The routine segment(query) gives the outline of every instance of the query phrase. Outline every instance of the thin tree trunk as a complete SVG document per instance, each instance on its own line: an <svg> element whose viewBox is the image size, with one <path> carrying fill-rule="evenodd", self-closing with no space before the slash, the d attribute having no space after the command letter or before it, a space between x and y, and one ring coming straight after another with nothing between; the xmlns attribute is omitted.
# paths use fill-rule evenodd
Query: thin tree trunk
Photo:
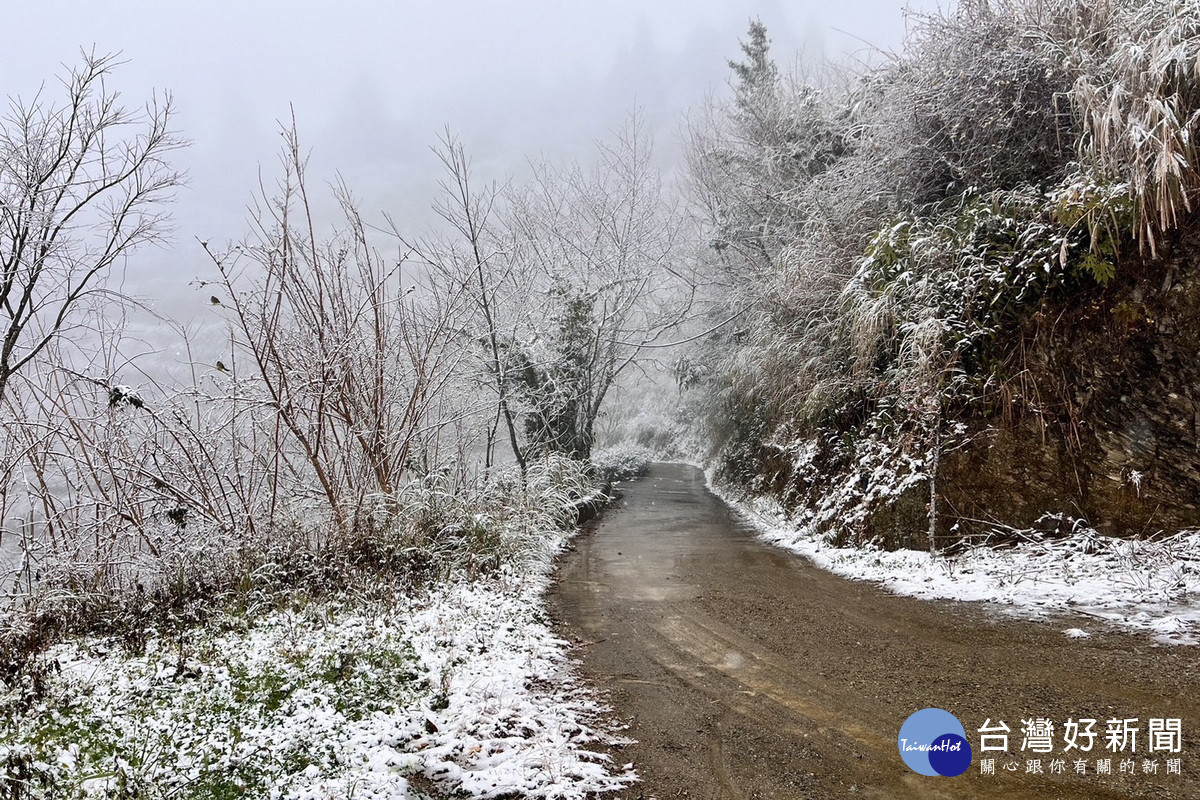
<svg viewBox="0 0 1200 800"><path fill-rule="evenodd" d="M934 438L929 473L930 498L929 503L929 523L928 536L930 553L935 556L937 552L937 529L939 521L938 471L939 469L941 442L941 422L939 413L935 421Z"/></svg>

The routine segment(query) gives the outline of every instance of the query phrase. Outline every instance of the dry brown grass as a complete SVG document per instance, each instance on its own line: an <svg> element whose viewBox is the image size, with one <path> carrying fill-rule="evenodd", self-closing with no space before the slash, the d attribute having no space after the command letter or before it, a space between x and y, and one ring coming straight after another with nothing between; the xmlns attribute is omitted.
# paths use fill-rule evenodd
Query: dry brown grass
<svg viewBox="0 0 1200 800"><path fill-rule="evenodd" d="M1072 3L1045 20L1037 20L1034 29L1042 35L1044 48L1067 67L1073 80L1068 96L1079 121L1078 155L1084 165L1094 170L1097 181L1125 185L1138 210L1131 234L1155 256L1165 235L1177 228L1194 207L1200 184L1200 163L1196 142L1200 120L1200 7L1194 2L1130 0L1123 2L1107 1L1096 3Z"/></svg>

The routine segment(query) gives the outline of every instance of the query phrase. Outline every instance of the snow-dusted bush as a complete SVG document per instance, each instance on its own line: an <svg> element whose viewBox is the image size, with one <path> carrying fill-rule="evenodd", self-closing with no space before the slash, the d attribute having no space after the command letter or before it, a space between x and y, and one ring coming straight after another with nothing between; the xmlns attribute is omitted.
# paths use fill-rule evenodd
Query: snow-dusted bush
<svg viewBox="0 0 1200 800"><path fill-rule="evenodd" d="M646 448L636 444L626 442L592 452L591 463L603 483L609 483L633 479L645 474L654 458L654 454Z"/></svg>
<svg viewBox="0 0 1200 800"><path fill-rule="evenodd" d="M37 551L39 573L23 585L14 586L0 628L0 670L18 669L25 654L38 650L66 630L114 632L137 645L148 627L191 623L227 605L271 605L292 594L323 596L374 590L378 584L404 590L461 573L478 576L543 558L552 542L547 533L568 529L576 520L575 502L595 491L586 464L556 456L531 463L524 481L515 470L494 472L488 479L460 487L441 473L408 483L391 495L372 495L353 531L337 535L316 529L298 513L290 530L276 526L268 538L249 530L225 532L200 520L168 530L169 537L148 540L153 549L131 537L122 539L126 554L116 570L105 562L81 559L75 549L55 550L50 542Z"/></svg>

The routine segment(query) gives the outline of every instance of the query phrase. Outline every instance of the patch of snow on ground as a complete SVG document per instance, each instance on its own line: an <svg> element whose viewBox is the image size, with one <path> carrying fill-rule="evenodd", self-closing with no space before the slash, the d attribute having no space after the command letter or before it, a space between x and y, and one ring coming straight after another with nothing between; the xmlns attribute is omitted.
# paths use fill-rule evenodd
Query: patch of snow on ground
<svg viewBox="0 0 1200 800"><path fill-rule="evenodd" d="M886 551L875 548L837 547L786 519L776 504L760 498L737 499L714 487L710 477L710 488L757 526L763 539L809 558L816 565L847 578L877 582L895 593L922 598L993 602L1024 616L1044 617L1062 612L1149 633L1160 644L1200 644L1200 531L1187 532L1155 541L1133 541L1104 536L1092 530L1081 530L1066 538L1024 543L1008 548L974 547L954 556L934 556L924 551Z"/></svg>
<svg viewBox="0 0 1200 800"><path fill-rule="evenodd" d="M0 780L19 771L47 789L30 797L176 796L180 797L244 796L304 800L418 797L409 780L418 775L442 791L468 797L579 798L628 786L636 777L597 751L616 740L602 722L605 707L575 676L563 642L554 636L542 617L549 561L533 573L446 584L419 599L398 598L386 608L314 603L299 610L269 613L223 634L201 632L190 642L152 641L142 656L121 655L97 639L57 646L46 657L56 663L48 703L0 724Z"/></svg>

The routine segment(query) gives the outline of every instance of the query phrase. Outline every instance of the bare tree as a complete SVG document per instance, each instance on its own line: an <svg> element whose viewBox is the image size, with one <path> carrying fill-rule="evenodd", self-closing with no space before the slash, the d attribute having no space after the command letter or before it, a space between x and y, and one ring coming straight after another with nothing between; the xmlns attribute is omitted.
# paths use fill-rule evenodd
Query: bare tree
<svg viewBox="0 0 1200 800"><path fill-rule="evenodd" d="M630 116L625 126L597 145L596 162L588 169L575 162L561 167L544 162L533 164L533 180L510 191L504 214L509 257L531 286L522 296L540 306L527 316L541 321L541 328L513 346L520 369L512 371L526 402L526 437L537 449L588 458L595 440L595 425L611 388L622 374L636 367L690 317L697 285L685 230L686 220L655 165L651 140L636 114Z"/></svg>
<svg viewBox="0 0 1200 800"><path fill-rule="evenodd" d="M227 306L235 333L237 360L217 367L239 379L254 376L247 389L273 409L289 443L284 454L287 472L302 476L294 491L302 493L314 488L326 504L338 533L352 532L371 497L392 498L402 486L424 436L440 424L430 416L441 393L455 373L460 348L452 347L462 290L417 284L415 276L404 273L405 259L387 260L374 248L352 197L343 185L334 187L344 222L339 230L323 238L314 223L303 158L294 125L285 132L284 175L277 195L266 194L253 212L254 230L248 240L228 253L211 253L226 296L216 304Z"/></svg>
<svg viewBox="0 0 1200 800"><path fill-rule="evenodd" d="M501 187L477 185L462 143L447 133L438 152L446 170L439 213L451 225L452 237L412 246L443 281L466 290L472 309L462 327L478 353L494 401L487 439L486 467L492 466L495 437L503 424L514 458L523 472L534 454L553 452L586 459L595 440L594 426L610 390L619 377L639 363L687 319L696 291L684 228L687 223L654 164L651 142L637 116L598 147L594 165L532 163L530 180Z"/></svg>
<svg viewBox="0 0 1200 800"><path fill-rule="evenodd" d="M108 88L105 81L118 64L114 56L85 53L81 64L62 81L66 99L58 104L38 93L31 102L13 101L0 126L0 398L4 397L13 375L32 361L72 324L74 312L102 288L108 270L140 245L160 239L168 225L163 205L182 178L166 161L167 154L185 143L171 129L172 108L170 96L157 96L136 111L118 103L119 95Z"/></svg>
<svg viewBox="0 0 1200 800"><path fill-rule="evenodd" d="M510 361L508 347L512 337L505 332L517 321L503 318L499 315L510 310L511 299L523 289L511 260L505 258L504 247L495 216L500 198L496 185L478 186L473 177L471 162L460 140L447 129L436 152L445 170L445 177L440 183L442 197L434 208L455 234L452 242L431 242L416 248L444 282L465 288L476 324L471 327L472 335L484 350L484 370L495 393L495 413L488 427L485 448L485 470L490 470L494 462L495 441L500 425L504 424L512 455L523 475L528 468L511 399Z"/></svg>

